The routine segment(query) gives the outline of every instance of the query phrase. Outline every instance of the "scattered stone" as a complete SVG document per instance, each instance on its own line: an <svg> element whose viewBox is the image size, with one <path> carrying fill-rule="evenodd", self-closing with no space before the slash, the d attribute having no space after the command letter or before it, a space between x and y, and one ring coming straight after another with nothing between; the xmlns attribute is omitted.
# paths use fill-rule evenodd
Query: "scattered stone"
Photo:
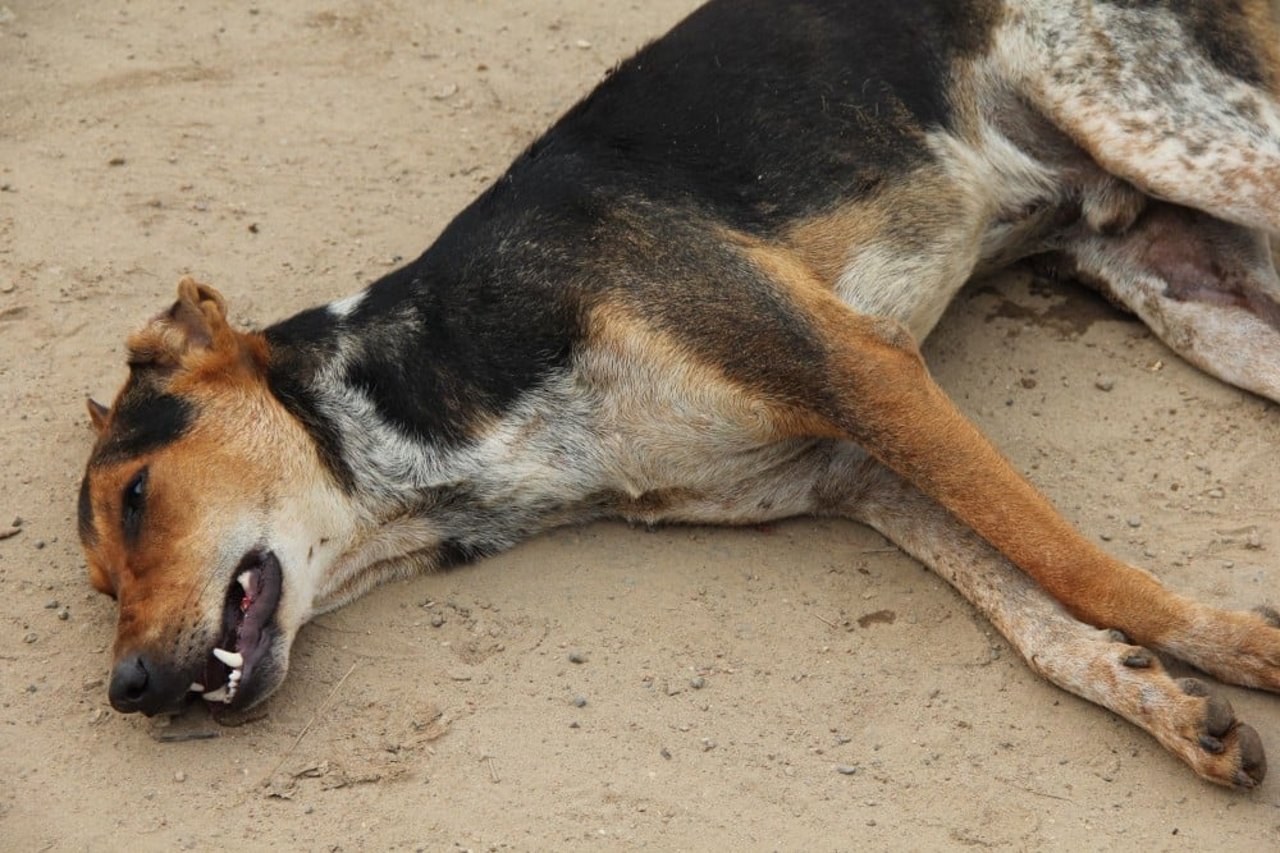
<svg viewBox="0 0 1280 853"><path fill-rule="evenodd" d="M1253 550L1261 550L1263 547L1260 536L1256 530L1250 530L1246 537L1245 548Z"/></svg>
<svg viewBox="0 0 1280 853"><path fill-rule="evenodd" d="M717 742L713 739L704 737L700 739L702 752L708 752L716 748Z"/></svg>
<svg viewBox="0 0 1280 853"><path fill-rule="evenodd" d="M582 39L578 39L575 43L576 47L584 50L589 49L593 46L588 40Z"/></svg>
<svg viewBox="0 0 1280 853"><path fill-rule="evenodd" d="M1225 491L1221 488L1214 488L1208 491L1208 497L1215 499L1221 499L1225 497Z"/></svg>
<svg viewBox="0 0 1280 853"><path fill-rule="evenodd" d="M174 782L179 783L185 782L187 777L184 771L177 771L174 775Z"/></svg>
<svg viewBox="0 0 1280 853"><path fill-rule="evenodd" d="M580 695L576 695L572 700L572 704L576 707L580 708L585 707L588 703L587 697Z"/></svg>
<svg viewBox="0 0 1280 853"><path fill-rule="evenodd" d="M439 628L444 624L445 620L442 614L437 613L432 615L430 622L432 627Z"/></svg>
<svg viewBox="0 0 1280 853"><path fill-rule="evenodd" d="M1112 541L1113 535L1109 532L1104 531L1099 534L1099 538L1103 541Z"/></svg>
<svg viewBox="0 0 1280 853"><path fill-rule="evenodd" d="M690 680L690 685L693 689L698 690L702 689L706 683L705 678L701 676L696 676Z"/></svg>
<svg viewBox="0 0 1280 853"><path fill-rule="evenodd" d="M21 516L15 516L10 525L15 528L21 528L25 521Z"/></svg>
<svg viewBox="0 0 1280 853"><path fill-rule="evenodd" d="M82 685L83 689L87 690L95 690L103 686L104 682L103 678L91 676L85 679Z"/></svg>
<svg viewBox="0 0 1280 853"><path fill-rule="evenodd" d="M568 660L572 663L578 664L582 664L586 662L586 656L580 651L575 650L569 652L567 656Z"/></svg>
<svg viewBox="0 0 1280 853"><path fill-rule="evenodd" d="M568 725L572 729L580 729L580 723L577 721L573 721Z"/></svg>
<svg viewBox="0 0 1280 853"><path fill-rule="evenodd" d="M837 764L835 767L836 772L843 775L853 775L857 773L858 769L856 766L843 764Z"/></svg>
<svg viewBox="0 0 1280 853"><path fill-rule="evenodd" d="M1114 378L1104 376L1096 380L1094 384L1097 389L1104 392L1111 392L1116 384Z"/></svg>
<svg viewBox="0 0 1280 853"><path fill-rule="evenodd" d="M125 165L126 161L124 157L120 156L116 156L111 158L108 162L108 165L112 167L117 167Z"/></svg>
<svg viewBox="0 0 1280 853"><path fill-rule="evenodd" d="M16 284L12 281L6 281L0 284L0 293L6 293L4 294L12 293L16 288Z"/></svg>
<svg viewBox="0 0 1280 853"><path fill-rule="evenodd" d="M671 751L665 746L660 749L660 756L667 760L671 760L672 756Z"/></svg>
<svg viewBox="0 0 1280 853"><path fill-rule="evenodd" d="M1142 527L1142 521L1141 517L1137 516L1132 516L1127 521L1128 527L1136 529Z"/></svg>
<svg viewBox="0 0 1280 853"><path fill-rule="evenodd" d="M1036 379L1029 377L1023 377L1020 381L1020 383L1023 388L1028 390L1036 388L1038 383Z"/></svg>
<svg viewBox="0 0 1280 853"><path fill-rule="evenodd" d="M57 617L60 621L68 621L70 617L69 609L65 607L58 612Z"/></svg>
<svg viewBox="0 0 1280 853"><path fill-rule="evenodd" d="M24 642L28 644L34 644L38 639L38 635L34 632L28 632L24 637Z"/></svg>
<svg viewBox="0 0 1280 853"><path fill-rule="evenodd" d="M435 92L430 96L435 100L447 100L456 94L459 90L458 84L449 84Z"/></svg>
<svg viewBox="0 0 1280 853"><path fill-rule="evenodd" d="M45 548L47 543L42 539L35 541L34 546L37 550L41 550Z"/></svg>
<svg viewBox="0 0 1280 853"><path fill-rule="evenodd" d="M251 223L247 226L247 230L251 233L256 234L260 233L260 226L255 222Z"/></svg>
<svg viewBox="0 0 1280 853"><path fill-rule="evenodd" d="M307 804L303 809L304 814L312 814L314 811L314 806Z"/></svg>
<svg viewBox="0 0 1280 853"><path fill-rule="evenodd" d="M59 601L56 599L51 599L44 604L45 609L57 609L59 606Z"/></svg>

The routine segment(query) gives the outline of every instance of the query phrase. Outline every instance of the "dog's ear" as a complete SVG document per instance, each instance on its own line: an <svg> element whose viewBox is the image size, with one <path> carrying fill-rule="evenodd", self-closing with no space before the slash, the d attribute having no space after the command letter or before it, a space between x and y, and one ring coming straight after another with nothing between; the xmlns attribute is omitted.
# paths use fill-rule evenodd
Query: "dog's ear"
<svg viewBox="0 0 1280 853"><path fill-rule="evenodd" d="M106 432L109 412L109 408L91 398L86 398L86 404L91 424L96 433L100 435Z"/></svg>
<svg viewBox="0 0 1280 853"><path fill-rule="evenodd" d="M169 309L154 318L144 329L130 337L127 345L129 366L133 372L177 369L191 355L210 352L234 355L240 350L240 340L227 321L225 300L217 290L207 285L198 283L190 277L185 277L178 283L177 300Z"/></svg>

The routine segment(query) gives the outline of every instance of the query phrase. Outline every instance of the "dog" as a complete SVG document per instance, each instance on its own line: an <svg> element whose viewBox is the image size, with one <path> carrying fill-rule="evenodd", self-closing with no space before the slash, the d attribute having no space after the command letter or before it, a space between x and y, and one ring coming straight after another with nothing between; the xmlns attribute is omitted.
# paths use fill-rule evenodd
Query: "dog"
<svg viewBox="0 0 1280 853"><path fill-rule="evenodd" d="M970 277L1029 260L1090 285L1142 319L1173 351L1226 383L1280 401L1280 291L1267 236L1280 231L1280 40L1264 0L850 0L713 0L614 70L521 155L420 257L358 292L256 332L234 329L216 289L184 278L173 305L128 339L129 378L110 408L88 401L96 437L79 494L78 521L92 585L118 599L119 619L108 698L120 712L169 713L198 697L216 709L252 707L281 685L298 628L386 580L478 559L552 527L611 517L655 523L754 524L807 513L868 523L952 583L1043 677L1134 722L1210 782L1247 790L1265 778L1261 738L1198 680L1172 678L1155 653L1176 657L1227 683L1280 690L1280 616L1274 610L1226 611L1183 597L1090 543L1010 466L932 381L917 346Z"/></svg>

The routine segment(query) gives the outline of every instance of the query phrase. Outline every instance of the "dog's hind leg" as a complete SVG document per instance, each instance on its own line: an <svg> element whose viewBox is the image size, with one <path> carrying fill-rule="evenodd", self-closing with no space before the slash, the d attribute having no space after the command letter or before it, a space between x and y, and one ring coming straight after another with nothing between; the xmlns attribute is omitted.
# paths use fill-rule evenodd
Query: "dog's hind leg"
<svg viewBox="0 0 1280 853"><path fill-rule="evenodd" d="M992 57L1022 97L1070 137L1106 171L1128 181L1148 195L1207 212L1220 219L1272 233L1280 233L1280 106L1274 96L1280 89L1280 41L1266 0L1127 3L1086 0L1029 3L1013 0L995 39Z"/></svg>
<svg viewBox="0 0 1280 853"><path fill-rule="evenodd" d="M1228 702L1210 695L1203 683L1194 679L1173 679L1150 650L1132 644L1118 632L1094 628L1070 616L1034 582L930 498L881 467L862 482L857 499L846 514L873 527L948 581L990 619L1032 668L1055 685L1113 711L1153 735L1163 745L1210 782L1251 789L1265 777L1266 765L1262 743L1254 729L1237 721Z"/></svg>
<svg viewBox="0 0 1280 853"><path fill-rule="evenodd" d="M1117 236L1085 233L1070 239L1049 265L1050 272L1078 278L1133 311L1172 349L1185 359L1221 380L1280 402L1280 287L1265 234L1219 220L1201 212L1162 203L1152 204L1129 231Z"/></svg>

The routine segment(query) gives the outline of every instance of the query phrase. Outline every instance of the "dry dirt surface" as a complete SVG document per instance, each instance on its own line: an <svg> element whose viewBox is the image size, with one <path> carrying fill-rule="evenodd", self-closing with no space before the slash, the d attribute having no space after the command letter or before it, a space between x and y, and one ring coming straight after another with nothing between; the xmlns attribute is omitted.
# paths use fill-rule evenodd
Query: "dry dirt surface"
<svg viewBox="0 0 1280 853"><path fill-rule="evenodd" d="M238 322L259 325L354 290L414 255L540 131L622 56L687 13L692 0L592 3L581 0L265 3L121 1L103 4L18 2L0 8L0 530L0 760L0 847L13 850L396 849L1016 849L1264 850L1280 847L1280 774L1244 796L1205 785L1134 727L1039 680L956 593L872 532L847 522L800 520L761 529L637 528L612 523L559 531L475 566L386 586L303 630L287 684L257 717L237 727L218 726L201 708L169 721L118 715L105 702L114 604L89 590L74 530L74 495L90 442L84 395L110 396L124 379L123 337L171 300L178 277L190 273L222 289ZM1137 324L1086 294L1011 275L970 288L926 347L932 368L961 405L1087 534L1182 590L1224 607L1275 601L1280 536L1275 407L1189 369ZM1221 690L1280 756L1280 699L1226 687Z"/></svg>

